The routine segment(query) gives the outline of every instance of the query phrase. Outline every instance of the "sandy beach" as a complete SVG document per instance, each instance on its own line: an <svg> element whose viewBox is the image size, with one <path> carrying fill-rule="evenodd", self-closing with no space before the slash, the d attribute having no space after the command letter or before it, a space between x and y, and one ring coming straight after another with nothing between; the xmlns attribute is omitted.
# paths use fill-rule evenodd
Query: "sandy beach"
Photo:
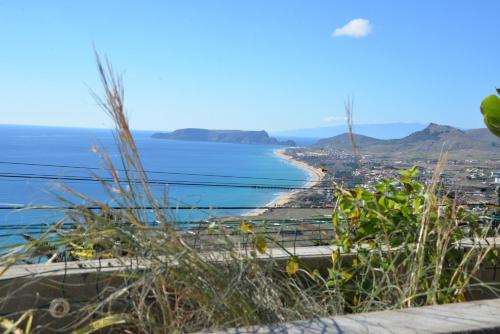
<svg viewBox="0 0 500 334"><path fill-rule="evenodd" d="M293 158L285 153L285 149L277 149L273 152L276 156L289 162L303 169L308 171L312 177L310 181L304 186L309 188L315 185L324 178L325 174L321 169L312 166L304 162L293 159ZM295 190L288 192L284 193L278 197L265 206L273 207L271 206L282 206L289 202L293 197L302 190ZM269 209L262 209L251 212L243 216L250 217L254 217L262 214Z"/></svg>

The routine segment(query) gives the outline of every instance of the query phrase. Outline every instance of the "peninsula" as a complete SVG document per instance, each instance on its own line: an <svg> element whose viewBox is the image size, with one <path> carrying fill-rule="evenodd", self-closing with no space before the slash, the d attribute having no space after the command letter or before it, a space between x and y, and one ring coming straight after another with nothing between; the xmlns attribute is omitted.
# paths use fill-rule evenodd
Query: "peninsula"
<svg viewBox="0 0 500 334"><path fill-rule="evenodd" d="M152 135L153 138L162 139L191 141L217 142L243 144L266 144L273 145L296 146L295 142L291 140L283 141L279 141L275 138L269 136L267 132L263 130L261 131L226 130L215 130L191 128L187 128L185 129L179 129L172 132L159 132Z"/></svg>

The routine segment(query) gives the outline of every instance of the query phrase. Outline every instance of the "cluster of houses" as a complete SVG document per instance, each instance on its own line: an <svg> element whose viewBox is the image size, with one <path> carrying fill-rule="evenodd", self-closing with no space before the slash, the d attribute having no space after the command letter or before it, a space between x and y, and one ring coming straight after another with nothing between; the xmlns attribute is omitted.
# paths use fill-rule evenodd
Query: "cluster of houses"
<svg viewBox="0 0 500 334"><path fill-rule="evenodd" d="M485 168L477 167L466 168L467 175L466 176L467 181L468 180L475 181L479 181L483 183L484 184L491 184L500 185L500 171L492 171Z"/></svg>

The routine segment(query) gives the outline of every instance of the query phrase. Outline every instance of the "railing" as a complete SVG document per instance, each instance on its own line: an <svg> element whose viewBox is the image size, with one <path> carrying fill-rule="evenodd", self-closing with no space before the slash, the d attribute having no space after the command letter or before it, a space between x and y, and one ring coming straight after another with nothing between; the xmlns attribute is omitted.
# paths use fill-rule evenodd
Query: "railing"
<svg viewBox="0 0 500 334"><path fill-rule="evenodd" d="M329 217L322 218L294 220L290 219L276 220L246 219L244 223L251 227L253 232L267 238L269 247L290 247L328 245L333 236L333 226ZM206 250L215 249L228 242L234 244L241 248L249 249L253 248L252 234L242 232L240 225L242 220L217 220L215 221L181 222L176 222L175 225L179 233L188 244L195 249ZM73 224L65 223L55 228L55 224L32 224L24 225L18 224L0 225L0 248L5 250L12 247L34 239L45 233L55 237L59 234L71 232L74 228ZM147 229L153 233L164 233L158 224L150 223ZM134 228L130 226L126 228Z"/></svg>

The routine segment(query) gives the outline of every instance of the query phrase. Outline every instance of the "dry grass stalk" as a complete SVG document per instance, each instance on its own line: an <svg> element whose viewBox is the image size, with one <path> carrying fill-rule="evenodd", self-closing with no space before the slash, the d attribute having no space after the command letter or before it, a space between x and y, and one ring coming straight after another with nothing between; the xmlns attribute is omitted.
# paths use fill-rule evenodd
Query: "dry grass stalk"
<svg viewBox="0 0 500 334"><path fill-rule="evenodd" d="M264 264L252 256L243 256L237 244L229 237L223 238L224 242L218 245L223 252L202 255L188 245L174 228L168 212L163 211L149 185L124 109L124 92L121 78L115 75L108 60L103 64L96 53L98 68L105 96L93 95L116 125L116 142L120 159L116 162L104 151L98 151L113 182L100 180L111 201L104 203L73 190L64 188L73 200L61 198L62 203L76 209L65 212L64 222L72 222L74 230L57 230L59 239L55 241L61 253L75 251L73 244L81 247L80 252L89 251L94 258L112 257L125 261L147 261L147 270L116 273L114 277L120 284L106 286L98 297L72 307L71 315L78 319L67 326L65 330L81 328L83 333L97 326L110 327L120 331L147 333L171 333L196 331L204 329L242 326L327 316L345 312L356 312L405 307L438 302L439 293L455 294L451 300L458 300L471 285L471 281L485 260L490 250L473 247L465 252L444 289L442 283L450 252L456 248L452 236L457 229L458 215L454 207L441 225L432 217L440 209L436 190L439 174L444 166L445 158L439 163L427 192L417 237L409 236L397 247L392 246L392 239L401 237L401 231L384 232L362 266L333 254L329 277L302 267L296 276L290 277L273 263ZM374 208L364 207L361 200L355 199L347 231L355 234L360 217L366 213L374 214L382 224L395 223L381 213L381 205L377 202ZM47 242L54 242L47 234L4 258L10 265L23 257L29 258ZM353 100L347 99L345 106L350 136L355 157L357 153L352 128ZM339 189L340 195L353 197L355 190ZM356 251L360 254L370 239L363 239ZM436 287L425 291L421 282L432 282ZM150 221L158 222L159 228L151 228ZM437 256L433 261L429 261L429 251ZM389 260L382 265L376 261L381 258ZM75 197L84 204L77 205L73 202ZM28 312L21 320L32 319ZM88 206L100 207L99 213ZM343 207L337 202L335 212Z"/></svg>

